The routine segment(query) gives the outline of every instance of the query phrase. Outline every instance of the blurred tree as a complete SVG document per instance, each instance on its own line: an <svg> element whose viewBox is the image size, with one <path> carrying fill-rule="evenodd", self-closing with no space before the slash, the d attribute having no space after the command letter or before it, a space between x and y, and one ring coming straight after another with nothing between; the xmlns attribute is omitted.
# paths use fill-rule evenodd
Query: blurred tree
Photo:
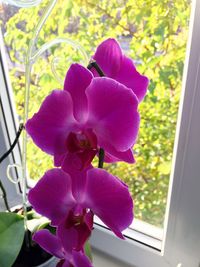
<svg viewBox="0 0 200 267"><path fill-rule="evenodd" d="M150 84L148 93L144 101L140 106L141 120L141 125L139 137L134 149L137 163L133 165L121 163L106 166L107 169L121 178L128 183L135 202L135 216L138 218L158 226L162 226L164 217L172 156L179 99L186 47L190 9L190 1L186 0L139 0L135 1L131 0L79 0L73 1L58 0L53 12L43 28L37 42L38 46L58 36L70 38L79 42L84 48L89 56L93 55L96 46L103 40L111 36L118 40L126 53L133 58L140 72L144 74L150 78ZM46 6L49 1L45 0L38 7L26 9L20 9L3 24L5 31L5 39L11 61L13 65L10 71L17 107L18 114L22 116L24 105L23 101L24 91L24 56L34 28L41 14L41 9ZM68 46L61 45L59 49L53 48L48 50L37 62L34 66L31 82L30 116L36 111L44 98L53 88L63 88L54 78L51 69L51 60L59 61L57 68L59 75L63 77L70 64L74 61L81 62L81 57L79 52ZM52 167L52 160L42 152L30 141L28 152L28 165L32 179L38 179L46 169Z"/></svg>

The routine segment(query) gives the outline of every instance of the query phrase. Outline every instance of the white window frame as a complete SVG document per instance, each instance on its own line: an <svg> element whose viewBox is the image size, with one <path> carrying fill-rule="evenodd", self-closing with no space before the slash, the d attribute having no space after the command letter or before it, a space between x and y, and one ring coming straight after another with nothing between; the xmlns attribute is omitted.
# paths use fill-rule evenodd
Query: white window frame
<svg viewBox="0 0 200 267"><path fill-rule="evenodd" d="M148 236L139 231L129 229L123 233L127 236L126 242L115 237L107 228L96 222L91 241L93 247L112 256L117 259L132 266L139 267L200 267L200 168L200 68L200 0L197 0L192 2L192 7L190 23L190 29L188 41L186 59L183 77L182 94L180 102L174 150L168 197L167 209L165 218L164 233L162 242L149 235ZM9 78L4 75L4 79ZM3 86L0 91L4 90Z"/></svg>
<svg viewBox="0 0 200 267"><path fill-rule="evenodd" d="M5 52L2 36L0 31L0 147L3 149L0 149L0 157L8 150L15 139L17 130L19 126L18 120L15 112L15 108L12 90L11 85L9 81L9 77L8 70L6 63ZM17 186L9 181L6 174L8 165L17 164L21 165L21 150L19 142L14 149L5 160L1 163L0 168L0 178L6 190L9 204L10 208L11 207L19 203L20 203L21 198L20 194L21 190L21 186L18 182ZM10 173L11 177L16 181L20 176L19 169L15 168L11 168ZM3 199L0 199L0 204L1 210L4 206Z"/></svg>

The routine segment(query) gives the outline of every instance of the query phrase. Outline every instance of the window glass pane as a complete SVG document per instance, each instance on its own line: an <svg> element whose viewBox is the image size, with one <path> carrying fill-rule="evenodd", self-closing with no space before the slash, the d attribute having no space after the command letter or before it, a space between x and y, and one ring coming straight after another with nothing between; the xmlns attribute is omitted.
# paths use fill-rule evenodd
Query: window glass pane
<svg viewBox="0 0 200 267"><path fill-rule="evenodd" d="M155 0L151 1L141 0L137 1L129 0L104 0L100 1L84 0L70 1L58 0L52 14L43 28L37 42L39 46L56 37L66 37L79 42L90 56L93 55L95 47L103 40L110 37L116 38L120 43L125 53L133 59L139 71L150 78L150 86L145 100L140 104L141 122L140 134L137 143L134 148L136 164L132 165L121 163L105 166L109 171L115 174L128 183L135 202L135 217L156 226L162 227L164 218L175 132L178 107L188 32L188 27L190 11L190 0L164 0L166 1ZM42 9L49 1L44 0L39 6L26 9L2 4L0 7L1 25L7 50L8 65L15 98L18 116L22 116L24 107L24 63L27 46L32 37L34 27L42 13ZM51 48L42 55L35 64L31 79L30 115L37 111L44 97L53 89L62 87L54 77L51 69L53 60L59 77L64 77L64 73L73 61L82 62L83 58L80 53L69 46L61 45L59 49ZM42 152L30 141L28 152L28 165L31 178L38 179L46 169L53 167L52 160Z"/></svg>

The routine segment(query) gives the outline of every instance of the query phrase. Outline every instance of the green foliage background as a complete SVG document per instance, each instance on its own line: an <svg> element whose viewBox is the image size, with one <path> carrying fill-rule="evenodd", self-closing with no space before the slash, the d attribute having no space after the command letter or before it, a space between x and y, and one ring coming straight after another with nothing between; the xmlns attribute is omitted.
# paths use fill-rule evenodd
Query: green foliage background
<svg viewBox="0 0 200 267"><path fill-rule="evenodd" d="M121 43L127 55L134 59L139 71L150 78L150 84L147 96L139 108L141 115L141 126L138 141L134 148L136 164L132 165L121 163L106 166L107 169L128 183L135 202L135 217L162 227L164 217L172 156L178 107L188 32L188 26L190 10L190 1L186 0L136 0L75 0L58 0L53 12L47 21L38 39L38 47L56 37L66 37L79 42L84 48L89 56L93 55L96 46L103 40L109 37L114 37ZM41 14L41 9L50 1L44 0L39 7L27 9L20 9L11 16L6 23L2 23L5 34L5 39L12 65L10 72L18 114L22 117L24 106L24 57L27 46L32 37L33 30ZM51 62L55 57L60 60L57 68L64 79L64 74L73 61L81 62L81 57L79 52L68 46L61 45L59 49L53 48L48 51L35 63L31 81L30 116L36 111L47 94L53 89L63 87L54 79L51 69ZM30 172L30 176L34 179L41 177L45 170L53 166L52 159L39 150L30 140L28 152L28 165Z"/></svg>

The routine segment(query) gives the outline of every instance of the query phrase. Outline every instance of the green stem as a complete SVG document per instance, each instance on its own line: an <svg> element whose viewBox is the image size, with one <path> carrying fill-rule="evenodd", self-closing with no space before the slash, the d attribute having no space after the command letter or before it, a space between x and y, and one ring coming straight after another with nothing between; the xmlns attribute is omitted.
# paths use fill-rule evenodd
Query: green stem
<svg viewBox="0 0 200 267"><path fill-rule="evenodd" d="M0 182L0 187L2 191L3 195L1 196L3 197L6 208L9 212L11 211L8 204L7 196L6 191L1 181Z"/></svg>

